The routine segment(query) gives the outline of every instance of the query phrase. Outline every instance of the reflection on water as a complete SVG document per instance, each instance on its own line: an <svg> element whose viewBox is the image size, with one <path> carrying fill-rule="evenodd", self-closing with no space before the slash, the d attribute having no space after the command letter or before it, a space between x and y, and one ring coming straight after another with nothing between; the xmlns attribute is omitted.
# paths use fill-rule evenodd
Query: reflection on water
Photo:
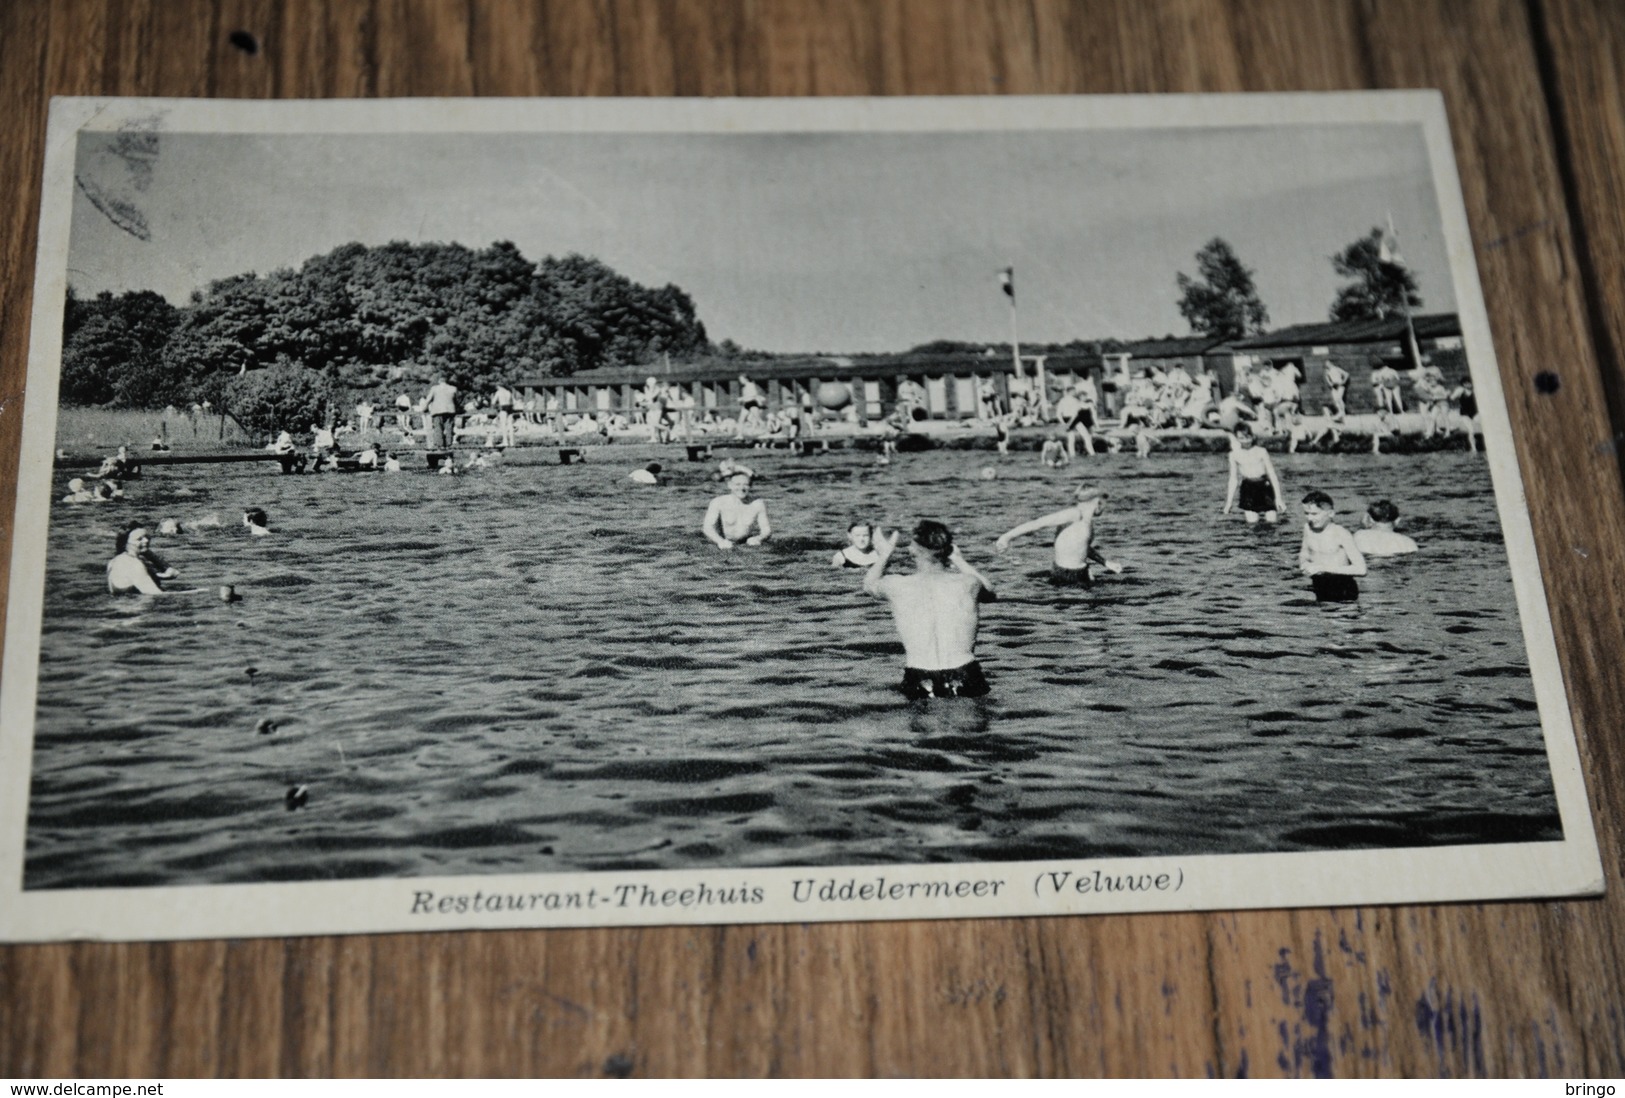
<svg viewBox="0 0 1625 1098"><path fill-rule="evenodd" d="M759 463L778 543L721 555L697 531L712 485L704 465L680 466L670 487L636 488L619 465L506 466L467 476L279 477L237 466L152 469L123 506L57 506L52 519L26 878L28 888L647 867L811 865L1383 847L1557 838L1558 820L1487 475L1479 455L1280 457L1287 494L1326 488L1347 517L1380 495L1396 500L1423 553L1374 565L1358 605L1320 608L1295 570L1298 528L1250 528L1222 516L1225 460L1215 456L1105 457L1058 474L1012 457L994 482L975 476L988 455L931 453L876 467L861 455L770 456ZM984 702L905 703L897 691L902 656L884 606L862 595L859 574L827 567L852 518L902 525L927 515L946 519L1002 597L985 610L979 652L995 692ZM1047 584L1047 548L1035 539L995 557L991 540L1015 522L1059 505L1078 479L1111 489L1100 540L1129 570L1084 593ZM235 583L244 599L115 600L103 593L113 525L127 517L196 519L214 512L227 522L158 541L189 583ZM234 524L247 504L268 508L276 536L251 540ZM289 813L282 795L294 783L309 786L309 807Z"/></svg>

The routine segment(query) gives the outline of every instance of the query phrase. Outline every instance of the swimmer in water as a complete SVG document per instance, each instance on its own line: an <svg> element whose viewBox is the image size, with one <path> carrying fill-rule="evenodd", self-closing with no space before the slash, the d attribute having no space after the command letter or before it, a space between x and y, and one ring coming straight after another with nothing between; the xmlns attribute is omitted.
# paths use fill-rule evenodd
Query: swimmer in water
<svg viewBox="0 0 1625 1098"><path fill-rule="evenodd" d="M96 500L95 492L91 489L87 488L82 478L73 478L68 483L69 494L63 497L61 503L77 503L92 502Z"/></svg>
<svg viewBox="0 0 1625 1098"><path fill-rule="evenodd" d="M998 551L1004 552L1015 538L1043 529L1059 527L1053 546L1052 582L1058 585L1088 587L1092 585L1091 563L1098 564L1114 574L1122 572L1122 564L1105 558L1094 545L1094 522L1103 509L1106 498L1105 491L1090 487L1080 487L1075 491L1075 505L1016 526L999 537L995 544Z"/></svg>
<svg viewBox="0 0 1625 1098"><path fill-rule="evenodd" d="M255 507L248 509L244 512L242 522L251 536L256 537L269 536L271 532L268 526L268 515L264 509Z"/></svg>
<svg viewBox="0 0 1625 1098"><path fill-rule="evenodd" d="M1071 457L1061 437L1055 436L1043 442L1041 450L1041 463L1048 467L1055 468L1060 468L1070 463Z"/></svg>
<svg viewBox="0 0 1625 1098"><path fill-rule="evenodd" d="M874 549L872 524L860 520L851 524L846 532L850 543L835 553L832 562L832 567L838 568L855 567L867 568L874 563L877 555Z"/></svg>
<svg viewBox="0 0 1625 1098"><path fill-rule="evenodd" d="M662 466L656 462L652 462L647 465L629 474L629 479L640 485L659 485Z"/></svg>
<svg viewBox="0 0 1625 1098"><path fill-rule="evenodd" d="M1303 498L1305 525L1298 561L1301 572L1309 577L1318 602L1352 602L1358 600L1359 590L1355 577L1367 574L1367 564L1351 533L1341 525L1331 522L1336 512L1330 495L1317 490L1308 492Z"/></svg>
<svg viewBox="0 0 1625 1098"><path fill-rule="evenodd" d="M1362 528L1353 533L1353 542L1362 554L1368 557L1384 557L1402 555L1416 552L1419 548L1414 540L1396 532L1395 527L1399 514L1398 507L1388 500L1378 500L1371 504L1362 520Z"/></svg>
<svg viewBox="0 0 1625 1098"><path fill-rule="evenodd" d="M135 593L149 595L190 592L167 592L160 581L177 578L178 573L167 565L150 550L150 533L146 527L137 525L119 531L115 540L116 554L106 565L106 577L109 594Z"/></svg>
<svg viewBox="0 0 1625 1098"><path fill-rule="evenodd" d="M1223 513L1229 514L1238 501L1247 524L1256 524L1261 516L1272 525L1279 520L1278 502L1282 494L1278 476L1267 451L1256 445L1252 428L1243 422L1235 428L1229 459L1229 477Z"/></svg>
<svg viewBox="0 0 1625 1098"><path fill-rule="evenodd" d="M945 524L925 519L916 526L910 550L917 568L912 575L885 575L888 564L899 543L898 534L880 534L876 541L877 557L864 578L865 592L888 601L906 656L902 691L911 701L932 698L972 698L986 695L990 691L974 652L980 604L997 599L991 584L964 559Z"/></svg>
<svg viewBox="0 0 1625 1098"><path fill-rule="evenodd" d="M731 551L740 541L749 546L759 545L771 536L771 527L768 519L765 502L759 498L749 500L752 478L749 473L736 471L728 480L728 494L714 498L709 505L702 523L702 533L720 549Z"/></svg>

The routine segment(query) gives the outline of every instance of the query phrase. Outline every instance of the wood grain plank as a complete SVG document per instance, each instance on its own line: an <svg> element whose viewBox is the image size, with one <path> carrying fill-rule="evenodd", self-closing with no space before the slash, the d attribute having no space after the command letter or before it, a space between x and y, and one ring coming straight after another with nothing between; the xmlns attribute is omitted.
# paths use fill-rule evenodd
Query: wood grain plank
<svg viewBox="0 0 1625 1098"><path fill-rule="evenodd" d="M1610 434L1596 436L1591 447L1599 460L1611 457L1625 465L1625 314L1625 116L1625 88L1621 74L1625 58L1625 11L1616 5L1565 0L1534 0L1531 6L1541 69L1556 141L1562 154L1557 166L1569 204L1577 250L1578 281L1585 292L1585 319L1596 355L1602 398L1610 412ZM1625 789L1625 752L1617 720L1611 728L1599 729L1592 735L1588 781L1604 817L1619 820L1621 791ZM1588 577L1591 600L1620 606L1625 580L1618 572L1598 569ZM1618 662L1605 644L1588 651L1586 674L1619 678L1607 665ZM1567 362L1553 355L1548 365L1567 381ZM1576 399L1589 403L1597 401L1597 391L1586 386ZM1575 544L1588 552L1595 536ZM1618 847L1610 866L1617 871L1621 865Z"/></svg>
<svg viewBox="0 0 1625 1098"><path fill-rule="evenodd" d="M22 1075L824 1074L1615 1075L1625 1071L1620 990L1625 969L1625 912L1613 895L1598 902L964 922L415 935L281 941L0 947L0 1073ZM1625 134L1616 74L1625 31L1618 8L1572 0L1490 3L1172 0L1162 3L793 0L418 4L407 0L17 3L0 6L0 178L9 183L0 240L0 511L8 542L46 99L51 94L277 95L906 94L1257 90L1440 86L1447 97L1498 352L1537 518L1537 538L1611 873L1620 867L1621 578L1625 540L1610 398L1617 413L1625 296L1620 190ZM1540 369L1559 369L1563 388L1548 397L1530 384ZM231 29L254 32L262 49L248 56L225 42Z"/></svg>

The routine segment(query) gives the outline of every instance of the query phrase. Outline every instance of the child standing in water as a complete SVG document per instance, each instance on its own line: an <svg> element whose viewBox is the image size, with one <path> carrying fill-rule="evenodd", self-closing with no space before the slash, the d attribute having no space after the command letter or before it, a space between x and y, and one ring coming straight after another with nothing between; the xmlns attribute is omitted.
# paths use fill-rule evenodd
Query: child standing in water
<svg viewBox="0 0 1625 1098"><path fill-rule="evenodd" d="M1282 494L1277 474L1267 451L1256 445L1253 431L1245 422L1236 426L1229 458L1229 477L1223 513L1228 514L1238 502L1247 524L1256 524L1261 516L1271 524L1278 522L1278 502Z"/></svg>
<svg viewBox="0 0 1625 1098"><path fill-rule="evenodd" d="M1318 490L1307 493L1302 500L1305 519L1304 536L1298 559L1300 570L1309 577L1317 600L1321 602L1352 602L1358 600L1359 590L1354 577L1366 575L1367 569L1365 558L1349 530L1331 521L1335 514L1334 502L1329 495Z"/></svg>

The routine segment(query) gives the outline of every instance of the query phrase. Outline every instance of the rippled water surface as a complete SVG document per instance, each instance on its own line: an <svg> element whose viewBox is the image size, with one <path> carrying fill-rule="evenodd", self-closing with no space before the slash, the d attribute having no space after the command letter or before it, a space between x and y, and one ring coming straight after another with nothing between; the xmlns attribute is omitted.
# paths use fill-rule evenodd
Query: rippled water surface
<svg viewBox="0 0 1625 1098"><path fill-rule="evenodd" d="M1288 496L1324 487L1346 517L1380 495L1395 499L1422 554L1374 563L1357 606L1317 607L1295 567L1299 528L1251 529L1219 514L1226 478L1222 455L1110 456L1057 473L1011 456L993 482L976 478L987 454L905 454L887 468L858 453L760 461L777 544L723 556L696 532L713 484L704 465L677 465L671 486L641 489L623 479L632 460L574 466L513 464L469 475L277 477L260 465L151 468L124 504L53 510L26 872L28 888L649 867L812 865L1384 847L1558 838L1560 830L1496 516L1481 455L1278 457ZM988 702L905 703L896 689L902 657L885 607L861 594L859 573L827 567L850 519L902 524L930 515L948 521L1002 596L984 611L979 652L995 692ZM1078 480L1112 490L1099 541L1129 569L1086 593L1047 584L1047 541L1034 537L997 556L990 541L1013 523L1062 505ZM131 518L180 517L188 532L154 543L190 584L235 583L244 598L113 599L103 585L114 525ZM276 535L252 540L235 524L244 505L268 508ZM288 811L284 792L306 785L308 806Z"/></svg>

